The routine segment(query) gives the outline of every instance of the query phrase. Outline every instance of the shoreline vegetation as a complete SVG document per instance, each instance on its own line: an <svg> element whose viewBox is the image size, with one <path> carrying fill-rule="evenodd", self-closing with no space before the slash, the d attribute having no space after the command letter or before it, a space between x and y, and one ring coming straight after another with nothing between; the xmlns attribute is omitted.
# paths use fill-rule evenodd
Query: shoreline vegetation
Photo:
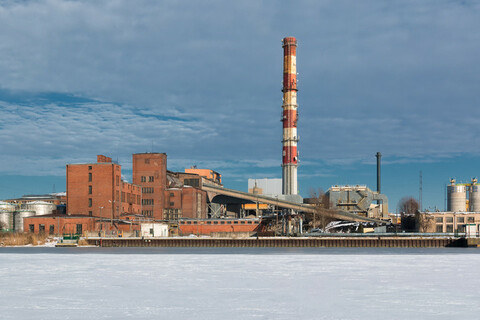
<svg viewBox="0 0 480 320"><path fill-rule="evenodd" d="M27 233L19 233L5 232L7 233L0 232L0 247L7 246L23 246L30 245L34 246L45 245L46 243L54 241L54 239L47 235Z"/></svg>

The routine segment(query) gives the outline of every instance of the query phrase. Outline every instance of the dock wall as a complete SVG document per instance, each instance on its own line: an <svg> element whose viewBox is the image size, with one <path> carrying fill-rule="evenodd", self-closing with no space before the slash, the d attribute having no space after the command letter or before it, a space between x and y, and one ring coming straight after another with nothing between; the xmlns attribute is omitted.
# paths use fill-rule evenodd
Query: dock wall
<svg viewBox="0 0 480 320"><path fill-rule="evenodd" d="M404 248L427 247L431 248L452 247L466 247L467 245L465 238L432 238L376 237L360 238L356 237L350 238L346 237L342 238L335 237L331 238L297 238L291 237L277 238L249 238L243 239L221 238L118 238L92 238L86 239L89 245L94 245L102 247L253 247L358 247L400 247Z"/></svg>

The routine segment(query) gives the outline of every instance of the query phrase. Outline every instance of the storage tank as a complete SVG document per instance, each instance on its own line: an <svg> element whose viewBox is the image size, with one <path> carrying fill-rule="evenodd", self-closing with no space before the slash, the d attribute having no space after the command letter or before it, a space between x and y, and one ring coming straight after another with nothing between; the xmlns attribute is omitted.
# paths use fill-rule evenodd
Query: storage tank
<svg viewBox="0 0 480 320"><path fill-rule="evenodd" d="M0 201L0 230L6 231L10 231L14 229L13 213L15 210L16 206L13 204L6 202Z"/></svg>
<svg viewBox="0 0 480 320"><path fill-rule="evenodd" d="M450 180L451 184L447 188L447 211L452 212L466 212L466 185L456 184L455 178Z"/></svg>
<svg viewBox="0 0 480 320"><path fill-rule="evenodd" d="M52 214L55 209L56 211L56 205L52 203L41 201L32 201L34 202L29 202L22 204L21 209L23 210L30 211L34 211L36 216L38 216Z"/></svg>
<svg viewBox="0 0 480 320"><path fill-rule="evenodd" d="M2 211L0 208L0 230L5 231L13 231L14 227L14 223L13 219L14 213L10 211Z"/></svg>
<svg viewBox="0 0 480 320"><path fill-rule="evenodd" d="M14 212L14 230L17 232L24 232L24 223L23 218L28 217L35 216L35 211L21 210Z"/></svg>
<svg viewBox="0 0 480 320"><path fill-rule="evenodd" d="M480 210L480 185L477 184L477 178L473 178L470 186L469 195L469 211L474 212L479 212Z"/></svg>

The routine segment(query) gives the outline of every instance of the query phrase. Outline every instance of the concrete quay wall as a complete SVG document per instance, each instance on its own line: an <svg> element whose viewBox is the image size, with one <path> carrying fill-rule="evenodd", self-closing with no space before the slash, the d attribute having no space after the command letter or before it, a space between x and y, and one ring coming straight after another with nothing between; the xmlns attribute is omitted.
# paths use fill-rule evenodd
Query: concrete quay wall
<svg viewBox="0 0 480 320"><path fill-rule="evenodd" d="M242 239L222 238L115 238L90 238L86 239L89 245L94 245L102 247L400 247L404 248L427 247L431 248L450 247L467 247L468 244L465 238L454 238L440 237L436 238L402 237L366 237L362 238L354 237L344 237L340 238L336 237L329 238L325 237L318 238L292 237L274 237L270 238L246 238Z"/></svg>

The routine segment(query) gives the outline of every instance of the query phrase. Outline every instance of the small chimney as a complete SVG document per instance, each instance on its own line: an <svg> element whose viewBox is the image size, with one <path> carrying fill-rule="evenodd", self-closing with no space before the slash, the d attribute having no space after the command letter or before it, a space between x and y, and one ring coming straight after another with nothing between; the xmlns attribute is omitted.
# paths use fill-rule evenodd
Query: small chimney
<svg viewBox="0 0 480 320"><path fill-rule="evenodd" d="M381 153L379 152L376 153L377 163L377 191L380 195L381 191Z"/></svg>

